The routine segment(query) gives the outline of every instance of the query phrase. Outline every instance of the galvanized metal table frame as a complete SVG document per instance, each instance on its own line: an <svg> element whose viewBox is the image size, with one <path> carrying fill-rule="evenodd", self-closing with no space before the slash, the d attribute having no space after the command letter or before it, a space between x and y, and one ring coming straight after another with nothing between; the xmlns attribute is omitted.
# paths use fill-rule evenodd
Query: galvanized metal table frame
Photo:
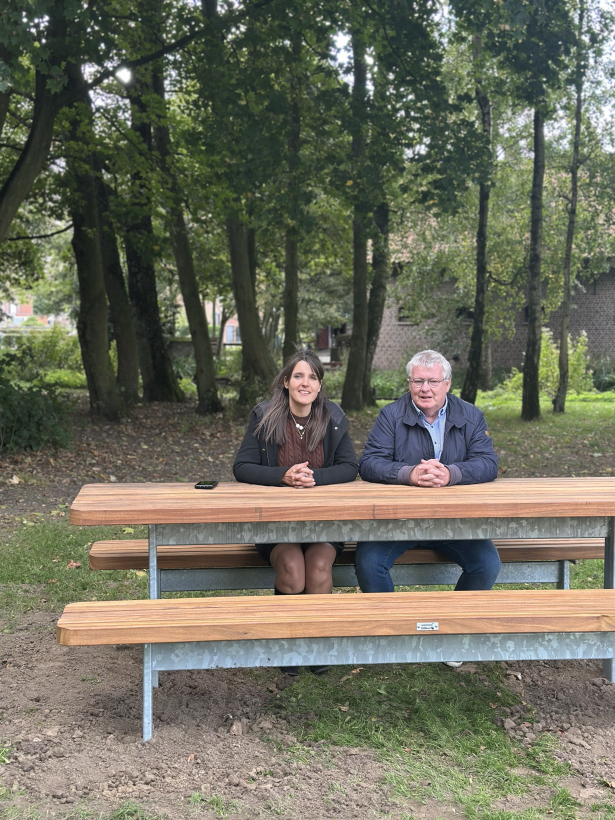
<svg viewBox="0 0 615 820"><path fill-rule="evenodd" d="M143 665L143 740L149 740L152 732L153 688L158 685L158 672L171 670L295 665L439 662L449 660L481 660L602 659L604 676L614 682L615 633L532 633L526 634L470 635L444 635L276 640L249 640L145 645ZM615 588L615 517L588 517L529 518L419 519L183 524L159 524L149 526L149 581L151 598L159 598L162 588L160 571L157 564L157 546L168 545L236 544L321 541L418 540L424 541L473 538L512 539L605 538L604 588ZM233 569L175 571L175 583L186 583L194 586L170 586L176 589L259 588L269 568ZM404 578L420 579L421 565L399 565L394 568L396 583L404 583ZM445 563L439 566L443 583L454 583L460 571ZM352 567L335 567L335 573L353 585L357 582ZM568 582L559 569L553 578L545 561L544 581L553 580L562 586ZM507 577L499 579L499 583L515 583ZM509 577L515 578L512 564Z"/></svg>

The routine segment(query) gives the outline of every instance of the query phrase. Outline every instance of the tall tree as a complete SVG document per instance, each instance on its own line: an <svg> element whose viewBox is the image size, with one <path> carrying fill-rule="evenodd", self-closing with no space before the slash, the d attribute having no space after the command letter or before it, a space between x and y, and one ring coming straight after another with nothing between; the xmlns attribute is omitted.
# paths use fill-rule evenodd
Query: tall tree
<svg viewBox="0 0 615 820"><path fill-rule="evenodd" d="M127 290L119 251L115 224L112 216L110 202L114 197L110 187L103 177L100 163L98 163L96 176L99 219L100 241L106 291L109 304L110 317L117 350L117 383L123 405L129 407L135 404L139 397L139 362L137 340L132 310Z"/></svg>
<svg viewBox="0 0 615 820"><path fill-rule="evenodd" d="M256 299L255 278L253 274L254 242L249 242L249 229L239 214L235 213L227 218L227 231L231 264L233 288L242 341L242 379L239 398L239 403L243 405L253 405L263 394L270 385L277 368L262 333Z"/></svg>
<svg viewBox="0 0 615 820"><path fill-rule="evenodd" d="M217 393L213 355L208 326L199 291L191 245L182 204L183 195L177 173L172 160L171 139L166 112L164 81L163 75L155 72L153 79L153 90L158 95L161 106L160 115L154 128L155 141L160 159L163 178L168 194L168 222L180 287L192 340L196 364L196 380L198 400L197 413L204 414L220 412L222 407Z"/></svg>
<svg viewBox="0 0 615 820"><path fill-rule="evenodd" d="M124 239L128 272L129 292L135 316L143 390L143 397L146 402L164 401L169 402L183 401L184 397L179 387L166 346L161 321L157 296L155 266L155 245L152 216L153 203L151 190L153 169L152 118L150 107L152 93L152 71L148 68L136 70L127 86L131 115L130 129L134 160L131 176L130 200L124 224Z"/></svg>
<svg viewBox="0 0 615 820"><path fill-rule="evenodd" d="M488 264L487 259L489 208L489 202L491 190L491 158L492 104L485 90L482 74L482 39L480 33L473 36L474 56L473 63L475 78L475 96L480 112L482 130L487 158L487 167L479 182L479 204L478 223L476 235L476 283L471 336L468 357L468 366L461 393L461 398L474 404L481 378L486 302L488 282Z"/></svg>
<svg viewBox="0 0 615 820"><path fill-rule="evenodd" d="M148 64L164 55L183 48L206 32L208 27L198 27L187 17L188 32L183 31L178 39L162 46L156 45L152 51L130 60L119 45L125 20L124 15L108 14L107 10L87 2L66 3L62 0L41 0L25 3L21 0L5 0L0 9L0 46L4 48L2 60L8 69L8 76L0 79L1 110L5 104L8 87L3 90L1 86L9 84L12 99L33 99L32 112L26 139L15 161L11 162L0 189L0 243L6 237L12 220L46 163L53 138L56 119L60 111L77 101L81 92L67 84L67 68L71 63L77 65L93 65L97 70L87 84L88 91L98 87L116 72L120 66L132 68ZM139 19L135 18L132 22L137 37L142 30Z"/></svg>
<svg viewBox="0 0 615 820"><path fill-rule="evenodd" d="M120 403L109 353L108 312L100 238L101 234L97 195L97 186L91 147L86 138L83 156L77 156L77 146L82 144L84 135L91 132L91 109L81 69L71 63L68 67L70 84L81 88L82 101L75 106L70 124L70 136L71 146L67 153L67 168L74 182L74 192L70 199L70 207L74 230L72 241L79 283L80 305L77 327L83 363L88 386L92 414L115 420L119 417ZM86 122L85 130L81 128L82 120Z"/></svg>
<svg viewBox="0 0 615 820"><path fill-rule="evenodd" d="M587 61L584 44L585 6L584 0L579 0L578 23L574 73L575 104L574 109L574 126L570 168L570 191L568 207L568 217L563 265L563 293L559 339L559 378L557 391L553 401L554 412L564 413L569 377L569 366L568 347L571 304L571 274L572 254L576 225L578 197L578 179L580 163L580 151L583 110L583 93Z"/></svg>
<svg viewBox="0 0 615 820"><path fill-rule="evenodd" d="M363 407L363 383L366 359L366 345L368 326L368 268L367 255L370 226L368 222L370 214L365 198L364 166L366 153L367 107L367 63L366 59L367 37L365 30L356 19L351 30L352 49L353 83L351 98L351 116L350 120L352 163L352 180L354 198L353 209L353 299L352 332L347 370L342 393L342 407L346 410L357 410Z"/></svg>

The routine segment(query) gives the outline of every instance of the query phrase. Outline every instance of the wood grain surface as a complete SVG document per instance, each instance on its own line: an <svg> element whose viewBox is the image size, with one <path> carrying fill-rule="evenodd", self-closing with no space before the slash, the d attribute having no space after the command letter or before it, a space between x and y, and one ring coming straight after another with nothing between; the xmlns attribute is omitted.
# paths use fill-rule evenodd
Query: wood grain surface
<svg viewBox="0 0 615 820"><path fill-rule="evenodd" d="M435 634L417 629L417 624L438 622L438 634L479 634L557 632L592 632L615 631L615 590L499 590L497 591L387 593L369 594L233 597L92 602L69 604L57 623L57 642L67 645L139 644L197 641Z"/></svg>
<svg viewBox="0 0 615 820"><path fill-rule="evenodd" d="M225 568L230 567L261 567L267 565L252 545L220 545L177 545L157 547L157 561L159 569ZM604 558L605 540L600 538L583 539L498 539L494 541L503 562L572 560ZM89 552L89 567L93 570L147 569L149 565L147 539L127 539L94 542ZM397 559L396 564L447 563L447 559L440 553L427 549L409 550ZM344 551L335 563L346 565L354 563L356 543L347 543Z"/></svg>
<svg viewBox="0 0 615 820"><path fill-rule="evenodd" d="M266 487L236 483L222 483L212 490L195 490L191 484L93 484L84 486L71 506L70 522L80 525L122 524L229 523L284 521L319 521L474 518L575 517L615 516L615 477L585 477L581 478L548 478L502 479L490 483L437 489L358 482L299 490L288 487Z"/></svg>

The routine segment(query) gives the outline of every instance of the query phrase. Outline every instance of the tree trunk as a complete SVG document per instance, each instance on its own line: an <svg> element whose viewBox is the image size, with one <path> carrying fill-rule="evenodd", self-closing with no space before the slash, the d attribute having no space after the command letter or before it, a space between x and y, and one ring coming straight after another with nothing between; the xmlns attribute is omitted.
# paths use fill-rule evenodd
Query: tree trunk
<svg viewBox="0 0 615 820"><path fill-rule="evenodd" d="M111 196L109 189L102 178L100 168L97 177L97 192L100 220L100 239L106 292L109 303L111 321L117 348L118 365L117 382L122 402L127 408L133 405L139 400L138 388L139 384L139 359L136 333L132 310L126 287L115 231L110 214L109 204Z"/></svg>
<svg viewBox="0 0 615 820"><path fill-rule="evenodd" d="M492 343L490 334L486 332L483 342L483 355L481 361L481 379L480 386L482 390L489 391L493 389L493 372L492 349Z"/></svg>
<svg viewBox="0 0 615 820"><path fill-rule="evenodd" d="M192 252L182 205L182 193L176 172L171 162L171 141L168 124L159 117L154 130L154 134L164 178L166 179L169 197L168 213L168 221L179 282L193 345L196 364L196 380L198 403L196 412L204 415L221 412L222 406L217 394L214 360L206 315L201 301ZM165 105L164 82L162 75L154 74L154 89L162 102L163 110Z"/></svg>
<svg viewBox="0 0 615 820"><path fill-rule="evenodd" d="M287 142L288 158L288 178L286 186L289 197L289 217L285 233L285 282L283 298L284 320L284 335L283 358L285 362L296 351L298 342L298 293L299 289L298 276L298 257L300 206L298 198L300 182L298 178L300 163L301 139L300 74L299 70L302 46L300 32L293 29L292 42L293 63L291 67L290 92L290 117Z"/></svg>
<svg viewBox="0 0 615 820"><path fill-rule="evenodd" d="M36 71L34 111L32 122L27 140L19 157L12 169L0 192L0 243L6 237L12 220L46 162L51 144L56 117L61 107L58 96L47 91L48 76Z"/></svg>
<svg viewBox="0 0 615 820"><path fill-rule="evenodd" d="M35 180L45 165L51 145L55 121L59 112L68 102L69 96L65 90L54 93L48 89L48 80L53 74L54 68L64 72L70 63L66 63L67 18L62 0L54 0L46 11L47 29L45 35L45 47L48 51L48 60L51 71L36 70L35 77L34 110L28 136L22 151L0 191L0 243L4 240L17 210L29 192ZM78 99L78 95L72 98L73 102Z"/></svg>
<svg viewBox="0 0 615 820"><path fill-rule="evenodd" d="M11 92L12 90L9 88L0 94L0 136L1 138L9 108ZM9 53L5 46L0 43L0 61L1 61L8 65L9 61Z"/></svg>
<svg viewBox="0 0 615 820"><path fill-rule="evenodd" d="M145 158L151 156L152 143L150 118L143 98L147 87L137 72L137 79L128 90L131 110L131 128L133 144L140 147L142 154L137 160L131 179L131 208L125 226L125 243L129 285L129 293L135 316L144 402L162 401L171 402L183 401L184 397L178 385L166 347L161 323L156 288L156 281L153 248L155 244L151 214L151 194L149 190L149 182L139 169Z"/></svg>
<svg viewBox="0 0 615 820"><path fill-rule="evenodd" d="M363 382L365 370L368 321L367 286L368 282L367 247L368 234L367 227L368 212L361 190L364 184L364 164L366 145L365 131L367 118L367 108L366 104L367 86L366 40L365 33L355 28L352 33L353 65L352 114L352 149L354 194L355 198L353 218L353 319L347 370L342 392L342 407L346 410L360 410L363 405Z"/></svg>
<svg viewBox="0 0 615 820"><path fill-rule="evenodd" d="M298 334L298 240L295 229L289 227L286 232L285 241L285 282L283 295L284 325L283 358L285 362L293 355L297 348Z"/></svg>
<svg viewBox="0 0 615 820"><path fill-rule="evenodd" d="M220 358L223 352L224 335L225 327L227 322L230 317L228 312L224 303L222 303L222 309L221 318L217 342L217 350L216 354L217 358Z"/></svg>
<svg viewBox="0 0 615 820"><path fill-rule="evenodd" d="M582 52L580 44L583 33L584 17L584 2L580 4L579 13L575 85L576 93L574 137L570 171L570 197L563 269L563 296L559 340L559 379L557 392L553 400L554 412L564 413L569 377L569 362L568 351L569 323L571 308L571 264L576 222L578 195L578 176L583 104L584 69Z"/></svg>
<svg viewBox="0 0 615 820"><path fill-rule="evenodd" d="M542 255L543 194L545 163L544 116L540 109L536 108L534 112L534 157L531 205L530 247L528 281L528 331L523 373L522 407L521 418L526 421L531 421L540 417L539 371L541 347L542 313L541 267Z"/></svg>
<svg viewBox="0 0 615 820"><path fill-rule="evenodd" d="M80 305L77 328L83 363L88 386L92 414L116 421L119 416L120 403L109 353L108 320L108 307L105 290L96 184L91 154L87 150L79 157L74 156L75 147L83 143L82 119L91 117L88 95L84 88L81 105L71 113L70 138L73 145L66 157L68 172L73 178L77 193L71 197L70 207L74 230L72 241L76 264L80 298ZM73 65L68 68L69 84L83 88L84 82L81 69Z"/></svg>
<svg viewBox="0 0 615 820"><path fill-rule="evenodd" d="M239 395L239 403L244 406L256 403L270 385L276 373L276 366L261 331L254 284L250 262L249 232L245 224L236 214L227 218L227 231L231 264L232 282L241 335L242 349L242 379Z"/></svg>
<svg viewBox="0 0 615 820"><path fill-rule="evenodd" d="M485 311L488 281L487 274L487 255L489 204L491 185L491 149L492 115L491 103L482 86L482 78L477 73L475 94L481 115L482 131L485 138L489 157L489 177L479 183L479 210L476 240L476 280L474 310L470 344L468 355L468 367L461 393L462 399L474 405L481 378L481 364L483 352ZM481 48L481 38L478 34L474 40L475 66L478 66Z"/></svg>
<svg viewBox="0 0 615 820"><path fill-rule="evenodd" d="M378 342L386 300L387 284L389 272L389 208L387 202L382 202L374 212L374 222L379 232L373 240L372 260L373 276L368 305L368 321L366 351L366 359L363 384L363 401L365 405L375 406L376 402L371 386L372 364Z"/></svg>

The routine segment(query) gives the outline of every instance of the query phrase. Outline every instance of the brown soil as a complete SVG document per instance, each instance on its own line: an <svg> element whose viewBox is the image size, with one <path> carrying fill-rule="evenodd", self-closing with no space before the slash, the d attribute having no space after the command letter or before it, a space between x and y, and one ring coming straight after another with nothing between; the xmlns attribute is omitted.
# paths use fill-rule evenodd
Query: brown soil
<svg viewBox="0 0 615 820"><path fill-rule="evenodd" d="M303 743L299 755L291 726L267 713L267 703L291 680L274 670L165 673L155 697L155 736L149 744L140 741L141 697L141 657L138 648L90 647L75 649L55 644L55 616L40 612L25 615L11 633L0 633L0 736L13 742L10 765L0 766L0 783L12 792L11 803L19 807L35 806L42 813L64 816L79 806L108 814L128 800L140 804L149 814L177 818L190 816L316 820L323 817L459 818L459 806L393 799L386 789L384 768L372 751ZM57 504L70 503L83 482L193 480L204 478L232 479L231 465L245 427L245 419L195 417L193 405L139 407L121 425L90 424L85 406L75 412L75 438L72 450L5 457L0 464L2 517L0 523L6 534L28 514L57 512ZM503 717L504 730L528 745L539 733L550 732L559 737L558 758L570 761L574 774L562 782L582 804L577 817L596 817L591 804L610 802L615 788L615 688L602 678L599 664L587 662L509 663L507 679L527 705ZM523 795L505 798L494 809L519 812L545 805L553 796L553 790L543 785ZM369 418L351 424L352 437L359 451L372 424ZM458 671L461 676L479 668L468 663ZM536 714L531 725L526 720L528 708ZM197 791L204 802L189 801Z"/></svg>

